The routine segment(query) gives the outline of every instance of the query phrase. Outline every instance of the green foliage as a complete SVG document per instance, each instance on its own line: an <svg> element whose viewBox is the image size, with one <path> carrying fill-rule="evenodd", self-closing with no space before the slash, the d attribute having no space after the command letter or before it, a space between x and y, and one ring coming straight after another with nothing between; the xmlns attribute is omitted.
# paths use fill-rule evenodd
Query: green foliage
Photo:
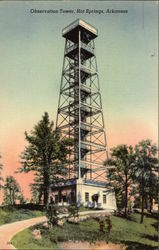
<svg viewBox="0 0 159 250"><path fill-rule="evenodd" d="M20 190L19 184L17 183L16 179L12 176L7 176L5 181L4 188L4 205L14 205L16 200L18 199L19 201L19 196L22 202L22 198L24 201L24 199Z"/></svg>
<svg viewBox="0 0 159 250"><path fill-rule="evenodd" d="M70 146L72 145L72 140L68 139L61 139L60 131L53 130L53 122L50 122L48 113L45 112L42 118L34 128L29 135L26 131L25 134L25 138L28 144L24 151L21 155L22 162L22 167L17 171L21 172L25 172L34 171L35 176L34 183L34 189L36 188L40 195L43 194L44 196L44 204L47 204L48 202L49 189L50 185L54 185L64 180L67 172L66 170L67 156L70 150Z"/></svg>
<svg viewBox="0 0 159 250"><path fill-rule="evenodd" d="M123 192L119 190L115 190L115 194L117 206L118 209L121 210L123 209L125 205L125 201L124 197L125 197Z"/></svg>
<svg viewBox="0 0 159 250"><path fill-rule="evenodd" d="M46 211L46 215L48 219L50 226L54 226L58 224L58 207L55 205L49 204L47 207Z"/></svg>
<svg viewBox="0 0 159 250"><path fill-rule="evenodd" d="M103 238L108 242L109 242L110 232L110 231L112 227L110 219L108 216L99 216L101 217L96 217L93 219L99 223L99 227L97 232L98 236L98 240L101 240L99 239L103 240Z"/></svg>
<svg viewBox="0 0 159 250"><path fill-rule="evenodd" d="M90 207L79 206L79 208L78 206L79 212L90 211L94 210L94 208Z"/></svg>
<svg viewBox="0 0 159 250"><path fill-rule="evenodd" d="M42 240L37 240L33 238L32 233L32 228L28 228L30 229L27 229L14 236L12 240L12 244L16 247L17 250L26 249L31 249L40 250L48 249L59 250L59 249L58 245L53 243L46 235L46 237L41 239Z"/></svg>
<svg viewBox="0 0 159 250"><path fill-rule="evenodd" d="M107 177L110 182L109 184L114 188L117 200L117 205L119 209L123 208L124 206L125 210L125 216L126 214L128 198L129 193L128 192L132 183L132 165L134 161L134 154L132 145L128 147L128 146L124 144L111 149L111 157L106 163L105 161L105 165L108 165L108 173Z"/></svg>
<svg viewBox="0 0 159 250"><path fill-rule="evenodd" d="M121 217L112 216L110 217L112 225L112 227L110 235L110 241L115 242L120 242L125 244L129 246L128 250L129 249L138 249L136 250L145 249L149 250L153 248L152 247L156 248L158 244L157 241L157 231L154 227L154 225L157 221L157 220L151 217L145 217L143 224L140 224L140 214L132 214L127 218L129 219L119 218ZM136 246L133 248L131 248L133 246Z"/></svg>
<svg viewBox="0 0 159 250"><path fill-rule="evenodd" d="M125 208L125 215L127 215L128 203L131 195L135 196L135 204L138 198L138 204L141 204L142 213L141 216L141 224L143 220L143 212L144 206L151 211L152 207L153 199L156 199L158 190L158 179L157 175L158 161L156 157L157 149L156 145L152 144L151 140L143 140L136 145L134 149L130 146L124 145L120 145L112 149L111 150L111 157L105 164L109 166L108 169L108 174L107 176L111 186L114 188L116 196L117 205L119 209ZM141 196L141 202L139 201Z"/></svg>
<svg viewBox="0 0 159 250"><path fill-rule="evenodd" d="M99 231L100 233L104 233L105 234L107 230L105 229L107 229L106 226L106 222L104 217L102 216L100 216L99 219Z"/></svg>
<svg viewBox="0 0 159 250"><path fill-rule="evenodd" d="M25 198L24 197L22 192L18 195L18 199L20 203L21 204L25 204L26 202Z"/></svg>
<svg viewBox="0 0 159 250"><path fill-rule="evenodd" d="M17 221L28 219L30 218L42 216L44 214L40 211L32 211L28 209L17 209L12 206L7 206L2 209L1 207L0 210L0 225L6 224L7 223L11 223Z"/></svg>
<svg viewBox="0 0 159 250"><path fill-rule="evenodd" d="M149 200L150 204L150 205L152 209L152 202L153 198L157 197L158 191L158 178L157 174L158 166L158 160L156 156L157 152L157 146L154 144L149 140L144 140L140 142L135 146L135 160L133 166L133 178L136 185L136 187L133 193L133 195L135 195L141 197L141 212L142 210L140 223L144 222L143 221L143 216L144 204L146 204Z"/></svg>
<svg viewBox="0 0 159 250"><path fill-rule="evenodd" d="M41 203L42 194L42 190L39 186L38 181L37 179L36 183L30 184L32 197L31 200L32 203L39 204Z"/></svg>
<svg viewBox="0 0 159 250"><path fill-rule="evenodd" d="M74 218L79 216L79 206L78 208L77 204L71 204L68 208L69 215L70 217L74 217Z"/></svg>
<svg viewBox="0 0 159 250"><path fill-rule="evenodd" d="M41 225L37 226L37 225L30 229L28 229L16 235L13 239L14 246L19 249L48 249L46 248L54 249L55 245L54 241L55 242L61 242L70 240L77 241L75 240L81 241L96 242L94 241L102 240L107 241L107 239L112 242L117 243L122 243L127 245L127 249L141 250L142 249L148 250L157 248L158 244L157 239L157 230L154 226L157 222L157 220L153 218L145 217L144 223L140 224L140 214L132 214L127 219L114 216L110 216L109 220L111 224L110 233L108 239L108 224L106 221L106 233L99 232L99 222L93 219L88 219L87 221L83 221L78 224L71 224L66 222L63 227L58 227L56 226L48 230ZM32 238L32 232L34 228L41 230L42 239L38 241ZM108 218L102 218L105 220Z"/></svg>
<svg viewBox="0 0 159 250"><path fill-rule="evenodd" d="M54 227L50 230L49 231L49 238L53 239L52 240L53 243L54 241L54 234L55 236L55 240L58 242L62 241L60 242L71 240L75 241L76 240L86 241L91 242L95 242L98 238L99 234L97 233L98 223L92 219L76 224L72 223L67 223L67 222L62 226L64 227Z"/></svg>
<svg viewBox="0 0 159 250"><path fill-rule="evenodd" d="M50 241L54 243L58 243L58 242L60 238L60 237L59 233L60 229L56 227L54 227L50 229L49 232L49 237ZM63 238L62 235L61 238Z"/></svg>

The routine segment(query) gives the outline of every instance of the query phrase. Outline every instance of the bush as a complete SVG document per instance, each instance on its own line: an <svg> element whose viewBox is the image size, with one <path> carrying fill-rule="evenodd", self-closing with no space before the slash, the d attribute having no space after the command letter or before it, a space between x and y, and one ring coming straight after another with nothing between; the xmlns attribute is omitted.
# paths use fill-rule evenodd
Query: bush
<svg viewBox="0 0 159 250"><path fill-rule="evenodd" d="M73 218L78 217L79 217L79 207L75 204L73 204L69 206L68 209L70 217L75 217Z"/></svg>
<svg viewBox="0 0 159 250"><path fill-rule="evenodd" d="M11 205L6 205L1 208L6 212L15 212L16 211L15 206Z"/></svg>
<svg viewBox="0 0 159 250"><path fill-rule="evenodd" d="M30 203L26 203L28 204L18 204L14 205L16 209L24 209L35 210L44 211L45 209L45 205Z"/></svg>
<svg viewBox="0 0 159 250"><path fill-rule="evenodd" d="M98 239L101 239L102 240L104 236L107 242L109 242L110 233L112 226L110 218L107 216L99 216L101 217L97 217L93 218L99 223L99 230L97 234L98 234Z"/></svg>
<svg viewBox="0 0 159 250"><path fill-rule="evenodd" d="M15 207L11 206L6 206L2 208L0 208L0 225L2 224L11 223L17 221L23 220L36 217L42 216L44 214L40 211L31 211L27 209L18 209L18 211Z"/></svg>
<svg viewBox="0 0 159 250"><path fill-rule="evenodd" d="M50 230L49 234L49 238L51 242L56 243L58 242L58 233L56 228L52 228L52 230Z"/></svg>
<svg viewBox="0 0 159 250"><path fill-rule="evenodd" d="M46 215L48 219L49 223L51 227L54 226L58 225L58 207L55 205L49 204L46 210Z"/></svg>

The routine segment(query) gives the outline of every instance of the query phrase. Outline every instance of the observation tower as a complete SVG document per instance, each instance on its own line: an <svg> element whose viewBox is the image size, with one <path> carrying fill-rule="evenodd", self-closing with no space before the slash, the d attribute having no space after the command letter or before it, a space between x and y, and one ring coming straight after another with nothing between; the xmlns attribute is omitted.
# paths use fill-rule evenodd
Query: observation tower
<svg viewBox="0 0 159 250"><path fill-rule="evenodd" d="M69 162L67 165L67 179L66 183L52 188L52 197L55 201L55 203L76 203L80 205L90 206L94 206L93 197L98 196L97 202L99 207L111 209L115 209L116 205L114 193L107 187L106 168L103 163L107 158L107 146L101 97L97 64L95 49L95 40L98 36L98 32L96 28L81 19L78 19L66 27L62 31L62 35L65 39L65 46L62 72L59 98L56 124L56 128L60 130L63 138L72 138L74 143L68 158Z"/></svg>

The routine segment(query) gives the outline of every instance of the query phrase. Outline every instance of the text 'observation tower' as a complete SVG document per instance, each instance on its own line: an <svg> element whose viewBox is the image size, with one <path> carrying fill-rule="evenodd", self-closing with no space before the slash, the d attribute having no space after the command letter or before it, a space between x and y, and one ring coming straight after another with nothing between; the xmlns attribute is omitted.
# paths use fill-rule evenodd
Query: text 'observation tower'
<svg viewBox="0 0 159 250"><path fill-rule="evenodd" d="M106 137L104 125L104 121L100 89L94 41L98 35L98 31L94 27L82 20L78 19L62 30L62 35L65 39L65 44L63 65L61 81L60 92L58 107L56 127L60 129L63 137L72 138L75 143L69 156L70 163L68 165L68 179L82 179L89 182L105 182L106 178L106 168L103 164L103 161L107 159L107 152Z"/></svg>

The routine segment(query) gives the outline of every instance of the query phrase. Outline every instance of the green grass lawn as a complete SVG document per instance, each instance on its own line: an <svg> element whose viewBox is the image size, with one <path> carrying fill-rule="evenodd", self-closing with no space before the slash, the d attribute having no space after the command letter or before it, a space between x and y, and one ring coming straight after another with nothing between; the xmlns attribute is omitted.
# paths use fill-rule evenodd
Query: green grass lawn
<svg viewBox="0 0 159 250"><path fill-rule="evenodd" d="M63 227L55 227L49 230L44 228L42 225L35 226L31 228L27 229L20 233L15 236L12 241L13 245L18 249L44 249L48 248L53 249L59 249L58 242L63 241L73 240L84 241L88 241L92 242L100 240L107 240L107 234L99 232L99 226L98 222L93 219L89 219L89 220L81 222L78 224L71 224L66 222ZM145 217L144 219L144 223L142 224L139 223L140 218L140 214L132 214L129 219L125 219L118 217L114 216L110 216L112 224L111 233L110 231L109 241L116 243L122 243L126 245L128 250L144 250L157 249L157 228L155 228L157 223L157 219ZM32 237L32 232L34 228L40 229L42 236L41 240L37 240Z"/></svg>
<svg viewBox="0 0 159 250"><path fill-rule="evenodd" d="M6 224L7 223L11 223L17 221L23 220L35 217L38 217L44 215L44 213L40 211L35 211L37 210L32 211L28 209L17 209L13 208L9 209L4 209L0 208L0 225Z"/></svg>
<svg viewBox="0 0 159 250"><path fill-rule="evenodd" d="M15 236L14 236L12 240L12 244L16 247L17 250L25 249L34 250L32 249L38 250L43 249L49 249L47 248L58 250L60 249L58 245L58 244L52 242L49 238L45 237L44 239L44 236L41 240L37 240L32 237L32 228L28 228L30 229L25 229L25 230L19 233Z"/></svg>
<svg viewBox="0 0 159 250"><path fill-rule="evenodd" d="M96 210L94 208L84 207L79 207L79 212L93 211Z"/></svg>
<svg viewBox="0 0 159 250"><path fill-rule="evenodd" d="M110 236L110 240L113 242L120 242L125 244L129 247L126 249L139 249L137 250L145 249L149 250L150 249L157 249L158 244L158 240L157 227L156 229L157 224L157 220L153 218L145 217L144 216L144 220L143 224L140 224L140 215L138 214L132 214L129 219L131 220L126 220L122 218L111 216L112 228Z"/></svg>

